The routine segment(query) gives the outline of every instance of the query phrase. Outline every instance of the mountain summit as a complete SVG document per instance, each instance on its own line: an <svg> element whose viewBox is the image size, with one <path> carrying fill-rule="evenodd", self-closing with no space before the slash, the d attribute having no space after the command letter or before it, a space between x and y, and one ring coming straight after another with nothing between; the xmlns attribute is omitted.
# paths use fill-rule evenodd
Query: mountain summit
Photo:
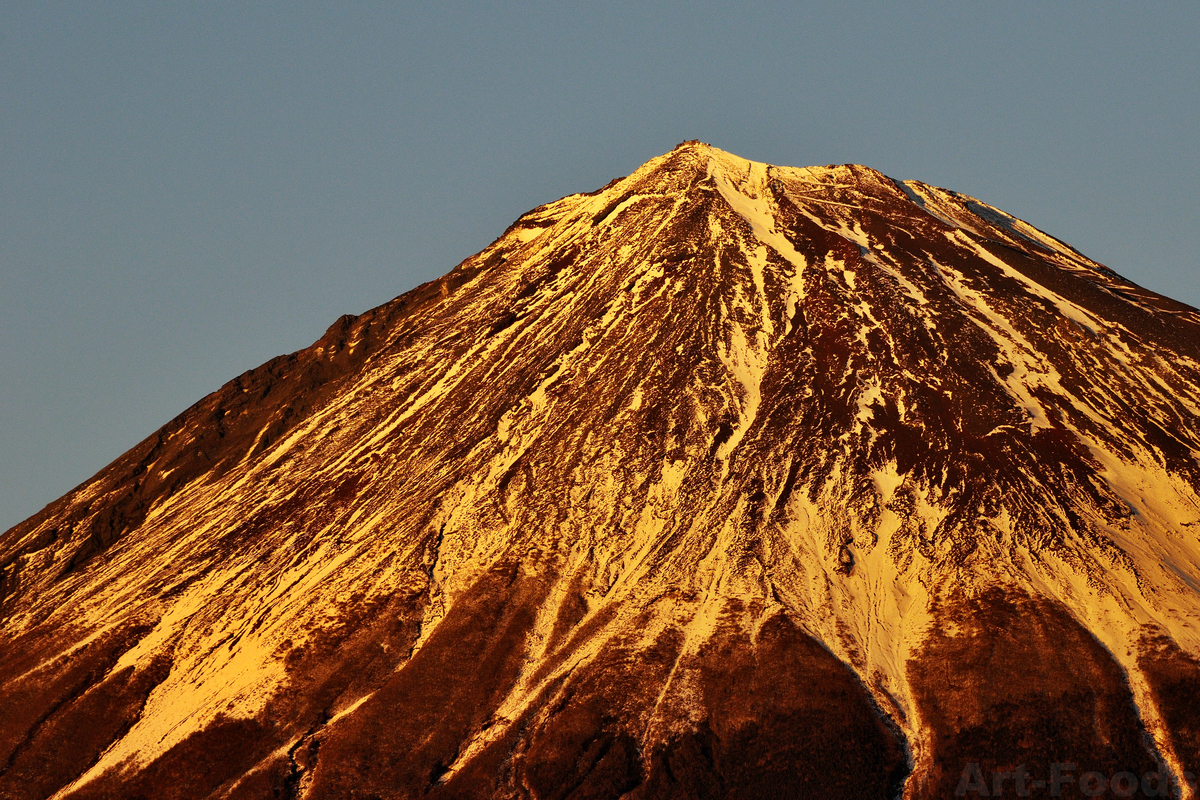
<svg viewBox="0 0 1200 800"><path fill-rule="evenodd" d="M488 247L447 274L361 316L340 318L315 345L246 373L205 398L80 487L0 538L0 796L8 798L783 798L1015 796L1025 770L1034 796L1048 796L1054 768L1065 796L1081 796L1084 773L1152 795L1146 776L1182 785L1200 762L1200 313L1136 286L1030 225L971 197L856 166L776 168L689 141L596 192L569 196L526 213Z"/></svg>

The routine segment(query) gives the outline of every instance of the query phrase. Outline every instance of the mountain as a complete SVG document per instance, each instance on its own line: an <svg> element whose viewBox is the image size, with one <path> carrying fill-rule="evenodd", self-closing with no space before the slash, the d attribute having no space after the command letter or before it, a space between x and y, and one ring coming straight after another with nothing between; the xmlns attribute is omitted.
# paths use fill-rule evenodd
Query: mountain
<svg viewBox="0 0 1200 800"><path fill-rule="evenodd" d="M1200 774L1200 312L1140 288L1028 224L970 197L857 166L775 168L690 141L593 193L572 195L524 214L490 246L444 276L358 317L341 317L315 345L246 373L205 398L80 487L0 537L0 796L7 798L659 798L1052 796L1052 769L1070 797L1105 781L1112 797Z"/></svg>

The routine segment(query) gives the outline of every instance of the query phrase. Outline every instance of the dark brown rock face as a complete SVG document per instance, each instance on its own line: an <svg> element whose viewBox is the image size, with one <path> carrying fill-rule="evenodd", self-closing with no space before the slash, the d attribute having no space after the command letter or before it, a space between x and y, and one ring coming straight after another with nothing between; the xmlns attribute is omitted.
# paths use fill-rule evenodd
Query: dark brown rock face
<svg viewBox="0 0 1200 800"><path fill-rule="evenodd" d="M570 196L527 213L490 246L439 279L359 317L342 317L314 346L245 374L203 400L79 488L0 537L0 798L132 798L874 798L1151 796L1200 772L1200 313L1139 288L1036 229L972 198L858 167L770 168L691 141L594 193Z"/></svg>
<svg viewBox="0 0 1200 800"><path fill-rule="evenodd" d="M935 758L924 789L933 797L953 797L969 764L978 764L982 775L1010 773L1023 764L1033 779L1049 782L1054 764L1073 764L1076 776L1094 771L1109 777L1125 771L1139 776L1164 769L1146 738L1120 664L1064 609L1050 602L994 589L938 609L936 628L908 669L920 712L929 729ZM1065 787L1056 795L1049 786L1029 786L1030 796L1081 796L1077 786Z"/></svg>

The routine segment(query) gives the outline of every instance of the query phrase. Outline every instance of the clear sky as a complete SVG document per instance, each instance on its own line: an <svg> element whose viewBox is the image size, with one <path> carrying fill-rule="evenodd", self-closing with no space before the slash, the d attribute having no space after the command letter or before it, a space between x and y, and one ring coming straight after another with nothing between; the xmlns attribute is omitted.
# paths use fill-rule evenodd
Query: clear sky
<svg viewBox="0 0 1200 800"><path fill-rule="evenodd" d="M446 271L494 238L523 211L571 192L592 190L687 139L697 138L748 158L787 166L853 162L971 194L1031 222L1144 286L1200 306L1200 2L1175 3L564 3L470 4L2 3L0 11L0 530L16 523L75 486L198 399L248 368L311 343L341 314L362 312Z"/></svg>

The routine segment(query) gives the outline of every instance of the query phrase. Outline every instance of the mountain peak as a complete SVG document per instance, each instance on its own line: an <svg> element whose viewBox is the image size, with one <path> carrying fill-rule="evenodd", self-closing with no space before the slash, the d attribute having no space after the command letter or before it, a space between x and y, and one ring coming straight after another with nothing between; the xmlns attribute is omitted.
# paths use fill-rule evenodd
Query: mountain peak
<svg viewBox="0 0 1200 800"><path fill-rule="evenodd" d="M797 181L809 185L814 185L831 178L842 177L844 182L853 182L857 177L869 175L876 176L881 174L860 165L792 167L781 167L750 160L698 140L689 140L681 143L667 153L649 161L633 174L650 173L664 167L675 169L691 167L710 175L721 174L737 185L746 184L748 188L765 188L768 174L780 180Z"/></svg>
<svg viewBox="0 0 1200 800"><path fill-rule="evenodd" d="M1200 772L1194 717L1200 680L1200 318L1195 310L1135 286L1034 227L973 198L855 165L777 168L691 141L593 193L570 195L525 213L492 244L442 277L362 315L338 320L314 346L262 365L205 398L81 487L0 538L0 703L1 796L82 798L160 794L168 783L179 796L699 797L710 796L949 797L967 770L1023 763L1045 780L1050 754L1085 771Z"/></svg>

